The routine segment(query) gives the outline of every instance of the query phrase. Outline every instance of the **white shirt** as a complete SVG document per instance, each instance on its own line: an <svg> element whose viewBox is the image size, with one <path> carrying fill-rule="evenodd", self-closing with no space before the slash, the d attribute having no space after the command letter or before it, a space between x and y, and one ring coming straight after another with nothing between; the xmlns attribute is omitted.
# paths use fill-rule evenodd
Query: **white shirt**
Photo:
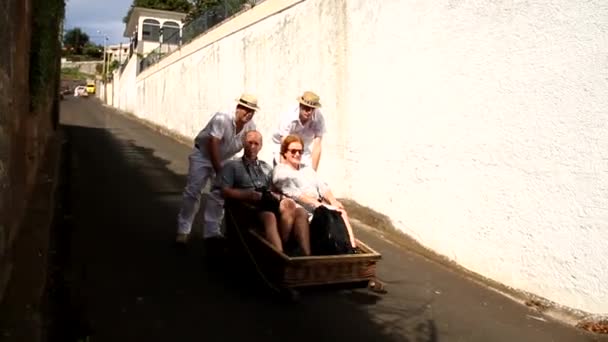
<svg viewBox="0 0 608 342"><path fill-rule="evenodd" d="M198 134L194 140L204 159L212 166L207 148L207 144L211 136L220 140L219 149L220 157L220 161L223 162L231 158L237 153L243 149L242 138L246 132L257 129L253 120L246 123L241 131L237 135L236 131L235 114L234 111L228 113L218 112L211 118L207 124Z"/></svg>
<svg viewBox="0 0 608 342"><path fill-rule="evenodd" d="M280 146L283 138L291 134L296 134L302 138L304 143L303 149L304 149L301 162L304 166L312 166L312 141L317 137L322 137L326 132L324 119L322 113L318 108L314 110L310 120L304 125L300 122L299 115L299 104L294 108L287 111L281 115L280 122L277 130L273 135L272 139L274 144L274 157L276 162L280 164Z"/></svg>
<svg viewBox="0 0 608 342"><path fill-rule="evenodd" d="M294 199L299 204L304 207L307 211L312 212L314 208L303 202L299 201L298 197L303 195L315 198L321 198L329 189L328 185L320 179L317 173L310 167L304 167L297 170L288 165L281 163L274 168L272 175L272 181L274 186L282 193Z"/></svg>

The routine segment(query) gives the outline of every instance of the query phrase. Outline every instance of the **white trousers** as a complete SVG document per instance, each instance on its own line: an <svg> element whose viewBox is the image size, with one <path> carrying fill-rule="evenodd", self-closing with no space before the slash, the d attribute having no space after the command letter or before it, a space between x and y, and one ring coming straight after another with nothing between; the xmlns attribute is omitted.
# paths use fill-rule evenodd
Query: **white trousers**
<svg viewBox="0 0 608 342"><path fill-rule="evenodd" d="M186 185L183 194L182 206L178 215L178 233L183 234L190 234L194 219L199 209L200 201L202 192L208 181L213 185L216 176L210 161L203 157L199 150L195 148L189 156L189 168ZM203 238L217 237L222 235L220 229L221 223L223 216L223 199L219 190L211 190L206 194L204 212L204 221Z"/></svg>

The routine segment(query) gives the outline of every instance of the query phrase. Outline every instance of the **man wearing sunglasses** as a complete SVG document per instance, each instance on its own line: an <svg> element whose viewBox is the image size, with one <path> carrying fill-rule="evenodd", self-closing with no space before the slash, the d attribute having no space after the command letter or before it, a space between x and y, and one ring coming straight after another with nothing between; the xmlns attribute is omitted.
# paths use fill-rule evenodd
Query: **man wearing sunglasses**
<svg viewBox="0 0 608 342"><path fill-rule="evenodd" d="M297 98L298 106L284 113L281 117L277 131L273 135L272 139L274 144L274 164L280 164L283 158L279 152L281 144L284 138L292 134L300 136L304 142L302 160L302 167L311 167L317 172L321 156L322 144L322 138L326 131L325 126L324 118L320 110L321 105L319 96L312 91L305 91L303 95Z"/></svg>
<svg viewBox="0 0 608 342"><path fill-rule="evenodd" d="M198 210L201 194L208 181L213 182L215 175L220 172L225 161L231 158L243 148L243 138L248 131L255 130L255 125L252 119L255 113L259 109L257 98L249 94L243 94L237 101L236 109L229 113L217 112L194 139L194 147L189 157L189 167L186 185L183 194L182 206L178 215L178 225L176 243L185 244L188 240L194 218ZM223 199L219 191L210 191L206 196L204 212L204 224L203 237L211 245L221 241L222 235L220 231L220 226L223 215Z"/></svg>

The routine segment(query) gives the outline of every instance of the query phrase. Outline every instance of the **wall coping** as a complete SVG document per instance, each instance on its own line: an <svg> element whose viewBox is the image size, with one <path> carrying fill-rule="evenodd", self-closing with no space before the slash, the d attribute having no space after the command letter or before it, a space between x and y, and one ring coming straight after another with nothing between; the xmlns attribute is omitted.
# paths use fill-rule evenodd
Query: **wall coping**
<svg viewBox="0 0 608 342"><path fill-rule="evenodd" d="M239 13L213 28L169 55L158 63L149 67L137 76L137 81L142 80L161 70L222 39L249 27L272 16L282 12L307 0L267 0L250 9Z"/></svg>

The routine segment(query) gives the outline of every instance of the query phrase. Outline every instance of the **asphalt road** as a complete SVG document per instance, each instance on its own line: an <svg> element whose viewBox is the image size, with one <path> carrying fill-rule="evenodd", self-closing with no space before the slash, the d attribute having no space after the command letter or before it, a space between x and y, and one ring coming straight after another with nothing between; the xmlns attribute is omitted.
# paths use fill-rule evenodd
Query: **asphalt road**
<svg viewBox="0 0 608 342"><path fill-rule="evenodd" d="M357 229L358 236L384 255L379 267L379 277L387 282L388 294L378 295L365 290L347 291L316 291L304 294L298 303L280 301L247 269L222 267L218 270L207 265L201 241L193 241L186 253L174 249L173 241L190 148L158 133L100 104L97 100L68 97L62 104L61 120L68 142L68 176L63 233L67 236L63 252L64 260L65 297L58 296L64 311L56 323L67 333L83 331L92 342L106 341L379 341L593 341L601 338L556 322L540 314L437 264L382 240L375 231Z"/></svg>

